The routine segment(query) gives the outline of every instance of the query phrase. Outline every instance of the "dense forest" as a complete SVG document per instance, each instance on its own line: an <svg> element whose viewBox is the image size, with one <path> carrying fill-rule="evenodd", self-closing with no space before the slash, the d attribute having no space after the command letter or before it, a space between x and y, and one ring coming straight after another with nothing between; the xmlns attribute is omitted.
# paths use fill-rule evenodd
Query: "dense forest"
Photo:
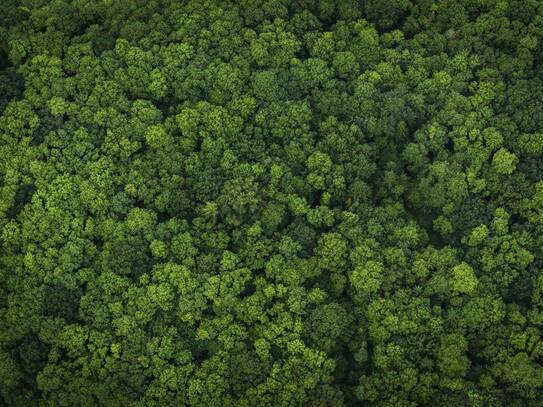
<svg viewBox="0 0 543 407"><path fill-rule="evenodd" d="M0 0L0 406L246 406L492 406L543 406L543 0Z"/></svg>

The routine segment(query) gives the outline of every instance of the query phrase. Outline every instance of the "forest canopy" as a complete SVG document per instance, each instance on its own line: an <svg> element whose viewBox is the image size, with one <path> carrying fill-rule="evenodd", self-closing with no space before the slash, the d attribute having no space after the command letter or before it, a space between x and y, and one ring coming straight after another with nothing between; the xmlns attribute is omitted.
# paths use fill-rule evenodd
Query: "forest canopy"
<svg viewBox="0 0 543 407"><path fill-rule="evenodd" d="M0 0L0 404L8 406L247 406L542 406L543 397L543 3L539 0Z"/></svg>

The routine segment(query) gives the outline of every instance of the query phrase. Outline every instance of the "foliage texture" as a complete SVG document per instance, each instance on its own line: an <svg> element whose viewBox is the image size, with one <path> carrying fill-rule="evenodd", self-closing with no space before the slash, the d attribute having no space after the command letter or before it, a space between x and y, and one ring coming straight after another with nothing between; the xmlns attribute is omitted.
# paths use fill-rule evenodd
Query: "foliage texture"
<svg viewBox="0 0 543 407"><path fill-rule="evenodd" d="M0 5L0 404L11 406L395 406L542 406L543 396L543 3L539 0L3 0Z"/></svg>

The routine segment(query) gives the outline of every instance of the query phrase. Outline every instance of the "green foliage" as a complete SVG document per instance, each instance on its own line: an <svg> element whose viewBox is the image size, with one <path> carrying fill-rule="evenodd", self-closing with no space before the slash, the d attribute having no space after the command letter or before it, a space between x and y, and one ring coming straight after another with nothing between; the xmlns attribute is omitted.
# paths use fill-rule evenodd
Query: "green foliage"
<svg viewBox="0 0 543 407"><path fill-rule="evenodd" d="M543 406L543 92L543 6L539 0L365 0L120 0L0 0L0 405L13 406L470 406Z"/></svg>

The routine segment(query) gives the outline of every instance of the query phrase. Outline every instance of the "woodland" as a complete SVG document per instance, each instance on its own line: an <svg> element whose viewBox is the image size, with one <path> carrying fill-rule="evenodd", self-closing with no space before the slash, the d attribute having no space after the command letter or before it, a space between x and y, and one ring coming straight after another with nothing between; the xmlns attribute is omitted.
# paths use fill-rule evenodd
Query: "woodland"
<svg viewBox="0 0 543 407"><path fill-rule="evenodd" d="M159 406L248 407L305 406L450 407L543 407L543 0L0 0L0 406L77 406L136 407Z"/></svg>

